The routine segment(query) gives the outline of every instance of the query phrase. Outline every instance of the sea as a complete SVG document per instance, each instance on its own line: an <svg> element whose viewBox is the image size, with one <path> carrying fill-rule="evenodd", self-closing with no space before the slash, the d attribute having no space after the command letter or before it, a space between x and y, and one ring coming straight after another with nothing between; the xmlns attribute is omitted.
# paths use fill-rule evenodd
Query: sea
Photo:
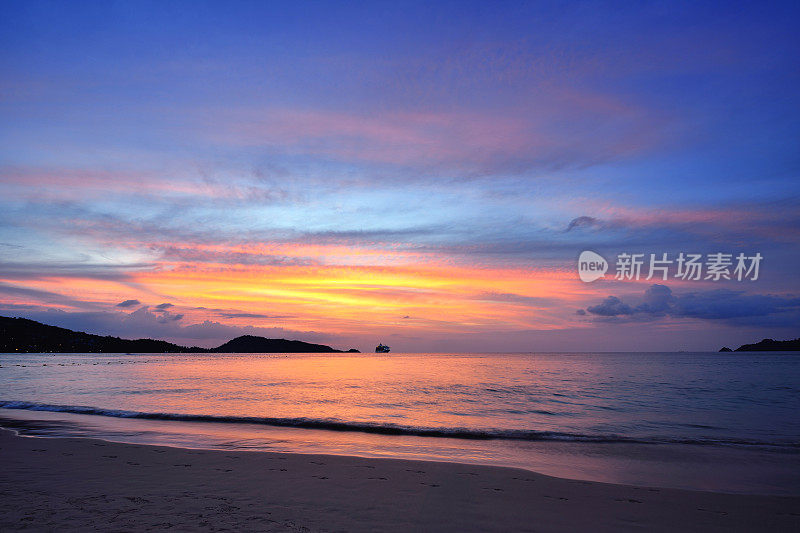
<svg viewBox="0 0 800 533"><path fill-rule="evenodd" d="M800 353L583 353L355 354L0 354L0 426L30 437L92 437L111 441L209 449L286 452L437 461L516 467L563 478L647 486L759 494L800 494Z"/></svg>

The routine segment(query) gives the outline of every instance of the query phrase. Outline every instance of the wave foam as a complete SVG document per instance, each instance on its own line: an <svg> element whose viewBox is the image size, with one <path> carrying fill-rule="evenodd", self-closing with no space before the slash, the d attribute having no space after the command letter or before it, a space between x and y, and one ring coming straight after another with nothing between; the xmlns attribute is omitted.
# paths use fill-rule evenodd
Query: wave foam
<svg viewBox="0 0 800 533"><path fill-rule="evenodd" d="M508 429L486 429L406 426L389 423L375 423L337 420L338 419L284 418L165 413L161 412L145 412L82 406L45 404L25 401L0 401L0 408L36 411L62 412L75 414L151 420L257 424L278 427L360 432L377 434L482 440L554 441L599 443L680 444L764 446L800 448L800 442L767 442L754 440L701 438L690 439L650 438L638 438L615 435L593 435L561 432Z"/></svg>

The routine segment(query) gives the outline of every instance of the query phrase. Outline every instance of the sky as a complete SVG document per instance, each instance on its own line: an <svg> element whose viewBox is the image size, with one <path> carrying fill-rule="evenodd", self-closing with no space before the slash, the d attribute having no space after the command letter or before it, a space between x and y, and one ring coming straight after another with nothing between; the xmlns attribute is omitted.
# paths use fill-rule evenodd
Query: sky
<svg viewBox="0 0 800 533"><path fill-rule="evenodd" d="M245 333L371 350L380 341L401 352L714 350L763 339L800 337L800 41L796 29L800 6L795 2L75 2L2 1L0 23L0 315L25 317L72 329L127 338L151 337L210 348ZM589 283L578 278L578 256L588 249L608 261L606 276ZM706 269L698 280L681 278L676 261L680 254L699 254ZM619 276L620 254L643 254L642 276ZM707 277L709 256L720 253L733 257L727 277ZM736 279L737 255L760 257L758 275ZM666 276L647 277L651 255L673 261Z"/></svg>

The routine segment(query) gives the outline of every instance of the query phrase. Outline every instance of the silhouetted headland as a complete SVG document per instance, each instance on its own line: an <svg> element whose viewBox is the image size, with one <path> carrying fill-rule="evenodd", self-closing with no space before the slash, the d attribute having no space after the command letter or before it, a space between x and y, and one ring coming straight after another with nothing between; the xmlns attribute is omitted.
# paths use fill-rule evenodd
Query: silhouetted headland
<svg viewBox="0 0 800 533"><path fill-rule="evenodd" d="M342 352L342 350L337 350L325 345L309 343L295 340L273 339L258 336L244 335L233 339L210 351L216 352L235 353L273 353L282 352L293 353L328 352L332 353L337 352Z"/></svg>
<svg viewBox="0 0 800 533"><path fill-rule="evenodd" d="M750 344L745 344L733 351L740 352L765 351L800 351L800 337L792 340L778 341L771 339L764 339L758 343ZM719 351L730 351L730 349L723 348Z"/></svg>
<svg viewBox="0 0 800 533"><path fill-rule="evenodd" d="M282 339L273 339L249 335L240 336L227 342L216 348L186 347L161 340L147 339L129 340L111 336L103 336L74 331L22 318L0 317L0 353L39 353L46 352L69 353L123 353L128 352L151 353L340 353L344 352L325 345ZM347 352L358 353L358 350L351 349Z"/></svg>

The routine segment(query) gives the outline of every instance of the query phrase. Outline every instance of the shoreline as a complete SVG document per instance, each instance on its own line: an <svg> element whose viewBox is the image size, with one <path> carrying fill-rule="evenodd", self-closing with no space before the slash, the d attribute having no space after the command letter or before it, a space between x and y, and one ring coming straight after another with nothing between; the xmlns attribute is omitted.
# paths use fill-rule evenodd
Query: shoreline
<svg viewBox="0 0 800 533"><path fill-rule="evenodd" d="M0 473L0 530L83 530L95 528L100 520L106 530L140 531L170 529L184 531L227 528L239 531L423 531L615 531L645 528L649 531L796 531L800 526L800 497L749 495L642 487L563 479L514 468L441 462L253 451L201 450L139 444L123 444L87 438L18 436L15 431L0 428L0 452L5 466Z"/></svg>
<svg viewBox="0 0 800 533"><path fill-rule="evenodd" d="M398 459L517 468L557 478L632 486L755 495L800 496L800 455L794 451L680 444L598 443L551 441L521 442L379 435L312 429L271 427L261 425L131 419L59 412L0 409L0 427L17 431L22 436L40 436L58 438L87 438L119 443L175 447L184 449L261 451L297 454L346 456L381 459Z"/></svg>

